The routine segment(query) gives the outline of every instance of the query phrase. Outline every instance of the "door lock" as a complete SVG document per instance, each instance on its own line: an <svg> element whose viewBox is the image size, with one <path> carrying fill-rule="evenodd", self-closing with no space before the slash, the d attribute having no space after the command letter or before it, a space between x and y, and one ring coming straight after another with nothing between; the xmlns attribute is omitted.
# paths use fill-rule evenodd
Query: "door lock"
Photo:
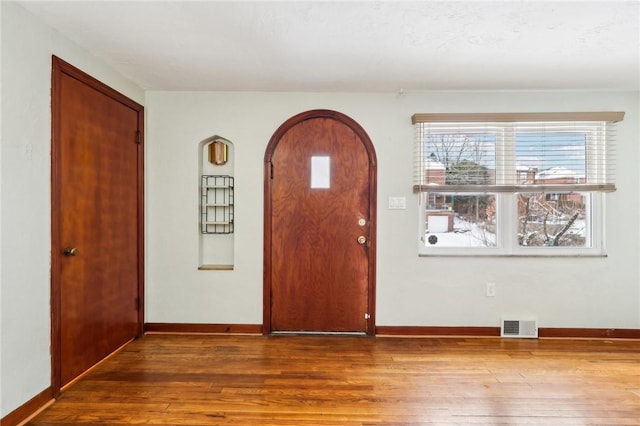
<svg viewBox="0 0 640 426"><path fill-rule="evenodd" d="M366 237L361 235L357 239L358 243L362 245L366 243L367 240Z"/></svg>

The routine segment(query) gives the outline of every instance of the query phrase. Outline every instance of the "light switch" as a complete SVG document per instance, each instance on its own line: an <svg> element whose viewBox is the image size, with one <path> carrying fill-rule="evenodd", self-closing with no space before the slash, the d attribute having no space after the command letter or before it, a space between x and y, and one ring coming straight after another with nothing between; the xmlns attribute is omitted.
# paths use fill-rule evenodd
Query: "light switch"
<svg viewBox="0 0 640 426"><path fill-rule="evenodd" d="M391 209L406 209L406 198L404 197L389 197L388 200L388 208Z"/></svg>

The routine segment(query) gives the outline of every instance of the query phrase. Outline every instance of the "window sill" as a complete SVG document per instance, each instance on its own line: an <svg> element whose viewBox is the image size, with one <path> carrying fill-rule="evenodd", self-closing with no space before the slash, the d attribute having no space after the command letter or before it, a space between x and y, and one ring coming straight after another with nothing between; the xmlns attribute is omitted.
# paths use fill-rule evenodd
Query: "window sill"
<svg viewBox="0 0 640 426"><path fill-rule="evenodd" d="M207 265L202 265L198 267L198 270L203 271L230 271L234 270L234 265L215 265L205 264Z"/></svg>
<svg viewBox="0 0 640 426"><path fill-rule="evenodd" d="M417 257L484 257L507 258L607 258L609 254L603 253L558 253L554 254L548 253L542 254L528 253L518 254L496 253L455 253L450 252L446 253L419 253Z"/></svg>

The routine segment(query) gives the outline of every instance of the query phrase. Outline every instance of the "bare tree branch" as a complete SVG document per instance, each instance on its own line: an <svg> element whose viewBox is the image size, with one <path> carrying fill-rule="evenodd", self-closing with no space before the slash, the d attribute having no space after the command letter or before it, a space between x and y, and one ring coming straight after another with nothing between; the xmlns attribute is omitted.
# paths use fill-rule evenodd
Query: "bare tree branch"
<svg viewBox="0 0 640 426"><path fill-rule="evenodd" d="M577 218L579 214L579 211L576 211L572 216L570 219L555 237L553 241L553 246L558 246L559 244L560 239L570 228L573 224Z"/></svg>

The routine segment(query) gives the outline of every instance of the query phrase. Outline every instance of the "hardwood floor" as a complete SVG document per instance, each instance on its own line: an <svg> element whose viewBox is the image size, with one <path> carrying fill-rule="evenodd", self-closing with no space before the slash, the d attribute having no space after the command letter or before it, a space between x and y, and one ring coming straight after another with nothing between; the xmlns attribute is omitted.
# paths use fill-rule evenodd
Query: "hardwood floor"
<svg viewBox="0 0 640 426"><path fill-rule="evenodd" d="M129 344L69 388L59 400L27 424L34 425L86 424L100 425L133 423L183 425L476 425L640 425L640 341L620 340L515 340L492 338L411 338L323 336L150 335Z"/></svg>

